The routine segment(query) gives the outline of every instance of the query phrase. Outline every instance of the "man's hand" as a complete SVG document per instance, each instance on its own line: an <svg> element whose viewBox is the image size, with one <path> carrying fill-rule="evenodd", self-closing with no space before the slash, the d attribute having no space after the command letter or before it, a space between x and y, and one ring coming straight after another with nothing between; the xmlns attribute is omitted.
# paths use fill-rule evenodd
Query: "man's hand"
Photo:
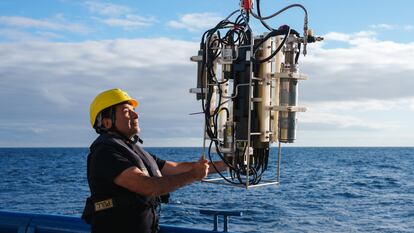
<svg viewBox="0 0 414 233"><path fill-rule="evenodd" d="M191 175L197 180L201 180L207 176L208 175L209 167L208 160L205 159L204 156L201 156L199 160L196 162L192 164Z"/></svg>

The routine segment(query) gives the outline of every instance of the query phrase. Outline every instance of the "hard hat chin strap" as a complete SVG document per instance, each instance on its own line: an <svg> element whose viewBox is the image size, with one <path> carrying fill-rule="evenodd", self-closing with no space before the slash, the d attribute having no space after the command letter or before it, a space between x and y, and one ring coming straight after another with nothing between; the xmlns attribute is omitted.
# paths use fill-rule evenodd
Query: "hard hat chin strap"
<svg viewBox="0 0 414 233"><path fill-rule="evenodd" d="M122 138L122 139L131 144L136 144L138 142L141 144L143 144L143 140L137 135L134 135L131 140L131 138L129 138L120 132L116 129L112 129L108 132L112 132L116 134Z"/></svg>
<svg viewBox="0 0 414 233"><path fill-rule="evenodd" d="M111 107L111 113L110 117L111 121L111 128L108 130L116 130L116 126L115 128L116 122L116 109L115 107Z"/></svg>
<svg viewBox="0 0 414 233"><path fill-rule="evenodd" d="M135 142L134 143L140 142L138 143L143 144L143 140L137 135L133 135L135 136L133 137Z"/></svg>

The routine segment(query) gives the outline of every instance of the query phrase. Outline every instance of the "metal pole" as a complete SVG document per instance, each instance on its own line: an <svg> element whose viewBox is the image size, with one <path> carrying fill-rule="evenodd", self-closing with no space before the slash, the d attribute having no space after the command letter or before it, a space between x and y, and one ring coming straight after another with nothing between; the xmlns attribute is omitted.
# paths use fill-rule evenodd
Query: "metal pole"
<svg viewBox="0 0 414 233"><path fill-rule="evenodd" d="M203 142L202 159L205 159L206 138L206 134L207 120L205 114L207 113L204 113L204 119L203 138ZM201 74L202 76L204 75L205 79L204 80L204 87L202 86L203 89L205 87L204 97L203 95L202 98L204 98L205 101L207 101L208 84L207 77L208 70L207 72L207 65L206 68L205 75L203 74ZM210 40L210 37L208 37L205 43L206 43L206 46L204 47L208 48L209 47L208 44ZM208 51L206 48L205 54L206 54L205 60L207 63L208 57ZM210 109L207 110L205 105L203 107L206 111L210 111Z"/></svg>
<svg viewBox="0 0 414 233"><path fill-rule="evenodd" d="M228 215L224 215L223 218L224 216L224 221L223 232L228 232Z"/></svg>
<svg viewBox="0 0 414 233"><path fill-rule="evenodd" d="M218 216L216 213L214 216L214 227L213 231L218 231Z"/></svg>
<svg viewBox="0 0 414 233"><path fill-rule="evenodd" d="M253 65L251 60L254 44L254 40L253 33L251 33L251 42L249 54L250 71L249 88L249 94L248 113L248 139L246 151L247 151L247 173L246 186L247 190L249 186L249 182L250 162L250 153L251 133L251 115L252 95L252 91Z"/></svg>
<svg viewBox="0 0 414 233"><path fill-rule="evenodd" d="M279 140L278 147L278 159L277 174L277 181L279 184L280 180L280 172L281 156L281 143Z"/></svg>

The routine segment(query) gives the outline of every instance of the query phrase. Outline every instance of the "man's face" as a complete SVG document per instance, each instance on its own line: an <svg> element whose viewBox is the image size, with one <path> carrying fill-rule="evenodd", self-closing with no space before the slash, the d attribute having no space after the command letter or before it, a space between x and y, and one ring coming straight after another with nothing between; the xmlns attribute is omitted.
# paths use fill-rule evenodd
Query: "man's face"
<svg viewBox="0 0 414 233"><path fill-rule="evenodd" d="M128 103L124 103L116 106L116 120L115 125L118 131L123 134L129 138L140 133L140 129L138 119L138 115L132 105Z"/></svg>

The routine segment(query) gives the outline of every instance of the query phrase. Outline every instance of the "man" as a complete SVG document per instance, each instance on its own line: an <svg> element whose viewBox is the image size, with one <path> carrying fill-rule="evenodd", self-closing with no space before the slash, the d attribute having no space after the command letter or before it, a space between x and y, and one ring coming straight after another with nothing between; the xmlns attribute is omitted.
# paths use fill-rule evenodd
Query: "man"
<svg viewBox="0 0 414 233"><path fill-rule="evenodd" d="M138 115L135 110L139 103L121 89L112 89L101 93L95 98L90 107L90 123L100 136L92 143L88 157L87 174L91 195L86 204L83 217L91 225L93 233L100 233L104 232L113 233L154 233L158 231L158 218L156 210L163 196L181 187L205 178L209 172L216 171L202 156L198 162L179 162L165 161L150 154L135 143L141 141L138 136L140 132ZM226 167L222 161L213 163L218 170L225 170Z"/></svg>

